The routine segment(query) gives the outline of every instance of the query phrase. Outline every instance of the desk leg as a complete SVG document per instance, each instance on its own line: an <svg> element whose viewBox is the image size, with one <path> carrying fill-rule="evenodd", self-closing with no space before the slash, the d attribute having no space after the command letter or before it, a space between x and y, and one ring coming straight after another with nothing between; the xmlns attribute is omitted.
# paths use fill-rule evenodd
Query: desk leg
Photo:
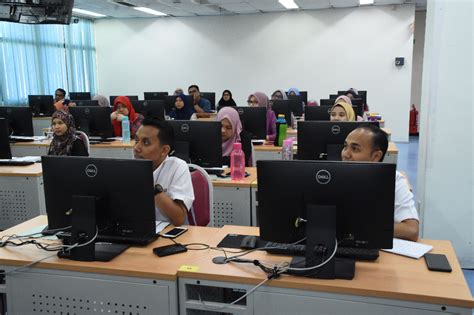
<svg viewBox="0 0 474 315"><path fill-rule="evenodd" d="M214 215L214 226L219 227L228 224L235 225L250 226L251 222L251 211L250 188L230 187L214 187L214 199L213 203Z"/></svg>
<svg viewBox="0 0 474 315"><path fill-rule="evenodd" d="M257 196L258 190L257 192L257 187L253 187L250 189L251 195L251 211L252 220L251 222L252 226L259 226L257 220L257 209L258 203Z"/></svg>

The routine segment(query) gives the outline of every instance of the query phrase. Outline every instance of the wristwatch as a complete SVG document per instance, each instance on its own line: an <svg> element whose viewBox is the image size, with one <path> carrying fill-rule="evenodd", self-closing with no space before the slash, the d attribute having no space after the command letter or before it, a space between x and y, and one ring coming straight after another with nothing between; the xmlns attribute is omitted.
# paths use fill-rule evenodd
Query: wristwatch
<svg viewBox="0 0 474 315"><path fill-rule="evenodd" d="M163 192L164 191L163 187L159 184L155 184L154 186L153 193L154 191L154 196L155 196Z"/></svg>

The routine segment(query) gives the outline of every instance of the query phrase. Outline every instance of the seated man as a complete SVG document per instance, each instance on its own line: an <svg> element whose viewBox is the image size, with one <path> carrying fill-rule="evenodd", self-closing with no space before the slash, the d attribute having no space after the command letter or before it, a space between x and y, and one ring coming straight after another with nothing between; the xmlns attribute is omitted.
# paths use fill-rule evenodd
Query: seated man
<svg viewBox="0 0 474 315"><path fill-rule="evenodd" d="M196 85L192 85L188 87L188 94L192 96L194 109L198 114L201 113L210 113L211 111L211 105L210 101L206 99L201 97L200 91L198 86Z"/></svg>
<svg viewBox="0 0 474 315"><path fill-rule="evenodd" d="M367 124L357 128L350 133L345 140L344 147L341 153L341 157L343 161L360 161L381 162L385 156L388 146L387 134L383 130L376 126L371 124ZM397 171L396 173L395 196L394 221L395 222L394 231L394 237L413 241L417 241L419 232L419 220L417 211L415 205L413 195L409 189L407 180Z"/></svg>
<svg viewBox="0 0 474 315"><path fill-rule="evenodd" d="M134 155L135 159L148 159L153 161L153 167L156 220L163 221L168 221L177 226L188 223L187 215L194 201L194 193L189 170L187 164L179 158L167 156L171 151L174 140L174 135L173 128L164 120L157 118L147 117L143 121L135 136Z"/></svg>

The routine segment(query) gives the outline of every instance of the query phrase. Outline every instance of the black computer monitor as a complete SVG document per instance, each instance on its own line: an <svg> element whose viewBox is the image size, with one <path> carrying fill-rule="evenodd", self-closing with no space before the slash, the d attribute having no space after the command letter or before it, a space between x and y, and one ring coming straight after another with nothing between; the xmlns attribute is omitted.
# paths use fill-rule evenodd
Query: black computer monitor
<svg viewBox="0 0 474 315"><path fill-rule="evenodd" d="M307 104L308 102L307 91L300 91L300 96L301 96L304 103Z"/></svg>
<svg viewBox="0 0 474 315"><path fill-rule="evenodd" d="M266 139L266 119L267 109L264 107L237 106L233 109L236 109L239 114L243 129L248 132L252 134L252 139ZM223 108L218 106L218 111Z"/></svg>
<svg viewBox="0 0 474 315"><path fill-rule="evenodd" d="M338 94L330 94L329 97L329 99L333 100L337 99L340 95Z"/></svg>
<svg viewBox="0 0 474 315"><path fill-rule="evenodd" d="M211 109L214 110L216 109L215 103L216 105L215 96L215 92L200 92L202 98L205 98L209 100L211 104Z"/></svg>
<svg viewBox="0 0 474 315"><path fill-rule="evenodd" d="M49 231L72 226L72 233L79 228L76 223L93 224L92 232L84 231L83 243L92 238L98 230L97 241L144 245L156 239L155 207L153 189L153 170L152 161L145 160L102 158L49 156L42 156L42 163L44 186L44 192ZM124 193L124 185L127 186L127 193Z"/></svg>
<svg viewBox="0 0 474 315"><path fill-rule="evenodd" d="M144 92L144 100L163 100L166 98L164 97L168 95L168 92Z"/></svg>
<svg viewBox="0 0 474 315"><path fill-rule="evenodd" d="M50 116L53 114L55 110L54 105L54 100L53 96L49 95L28 95L28 103L35 117L36 116Z"/></svg>
<svg viewBox="0 0 474 315"><path fill-rule="evenodd" d="M311 121L315 120L320 121L329 121L330 119L330 114L332 106L306 106L305 109L305 121Z"/></svg>
<svg viewBox="0 0 474 315"><path fill-rule="evenodd" d="M299 121L297 128L298 147L297 158L300 160L324 160L341 161L341 153L345 139L350 132L363 124L372 123L378 125L378 122L341 122L319 121Z"/></svg>
<svg viewBox="0 0 474 315"><path fill-rule="evenodd" d="M8 120L4 118L0 118L0 159L11 159L12 157L10 145L9 140L9 131Z"/></svg>
<svg viewBox="0 0 474 315"><path fill-rule="evenodd" d="M117 95L115 96L109 96L110 105L113 107L114 107L114 102L115 98L119 97ZM127 95L127 96L130 100L131 101L135 100L139 100L138 96L136 95Z"/></svg>
<svg viewBox="0 0 474 315"><path fill-rule="evenodd" d="M306 248L316 249L312 251L306 250L306 261L298 267L309 267L320 263L332 255L335 249L336 241L346 247L379 248L392 248L394 227L395 164L359 162L299 161L257 161L258 195L258 219L260 227L260 236L263 240L284 243L293 243L306 238ZM309 275L324 278L335 278L339 276L338 272L341 268L348 272L354 268L353 261L344 261L344 264L337 264L342 260L331 259L324 267Z"/></svg>
<svg viewBox="0 0 474 315"><path fill-rule="evenodd" d="M287 125L291 126L291 108L293 103L294 105L294 100L271 100L272 106L273 107L271 107L275 114L278 119L278 114L281 114L285 115L285 118Z"/></svg>
<svg viewBox="0 0 474 315"><path fill-rule="evenodd" d="M320 99L320 104L318 105L323 106L333 106L335 102L335 99Z"/></svg>
<svg viewBox="0 0 474 315"><path fill-rule="evenodd" d="M69 99L74 100L91 100L91 93L89 92L70 92L69 95Z"/></svg>
<svg viewBox="0 0 474 315"><path fill-rule="evenodd" d="M364 103L362 98L355 98L351 100L351 101L354 111L357 117L358 116L363 117L364 107Z"/></svg>
<svg viewBox="0 0 474 315"><path fill-rule="evenodd" d="M188 154L190 162L203 167L222 167L222 151L221 128L221 123L214 121L194 121L168 120L169 124L173 127L175 136L175 142L174 149L177 156L185 159Z"/></svg>
<svg viewBox="0 0 474 315"><path fill-rule="evenodd" d="M30 107L6 106L0 106L0 118L6 118L9 123L10 135L17 136L34 136L32 118L32 113Z"/></svg>
<svg viewBox="0 0 474 315"><path fill-rule="evenodd" d="M112 111L111 107L102 107L98 106L86 107L87 106L81 107L77 106L75 107L69 107L69 111L74 118L76 129L84 132L88 135L94 137L100 137L101 139L105 139L113 136L112 124L110 115Z"/></svg>
<svg viewBox="0 0 474 315"><path fill-rule="evenodd" d="M163 100L153 100L137 101L133 100L132 104L136 112L141 114L146 117L146 116L150 116L159 117L163 119L164 119L165 111L165 101Z"/></svg>
<svg viewBox="0 0 474 315"><path fill-rule="evenodd" d="M304 103L304 99L301 95L299 96L295 96L297 95L293 96L288 96L288 100L290 101L290 109L294 116L302 116L304 111L304 105L302 105L307 103L305 101Z"/></svg>
<svg viewBox="0 0 474 315"><path fill-rule="evenodd" d="M367 91L361 90L359 90L358 93L358 98L362 98L363 102L363 104L367 104ZM346 95L344 94L348 91L338 91L338 95L340 96L341 95Z"/></svg>
<svg viewBox="0 0 474 315"><path fill-rule="evenodd" d="M72 103L73 101L76 105L77 106L99 106L99 102L96 100L71 100Z"/></svg>

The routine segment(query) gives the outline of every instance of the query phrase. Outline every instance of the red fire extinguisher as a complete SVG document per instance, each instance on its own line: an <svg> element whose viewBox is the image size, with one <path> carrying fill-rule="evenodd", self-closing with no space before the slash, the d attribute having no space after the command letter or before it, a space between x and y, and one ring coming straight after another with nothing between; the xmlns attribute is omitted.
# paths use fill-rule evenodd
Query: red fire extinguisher
<svg viewBox="0 0 474 315"><path fill-rule="evenodd" d="M409 134L412 135L418 135L418 112L414 104L413 103L410 111L409 124Z"/></svg>

